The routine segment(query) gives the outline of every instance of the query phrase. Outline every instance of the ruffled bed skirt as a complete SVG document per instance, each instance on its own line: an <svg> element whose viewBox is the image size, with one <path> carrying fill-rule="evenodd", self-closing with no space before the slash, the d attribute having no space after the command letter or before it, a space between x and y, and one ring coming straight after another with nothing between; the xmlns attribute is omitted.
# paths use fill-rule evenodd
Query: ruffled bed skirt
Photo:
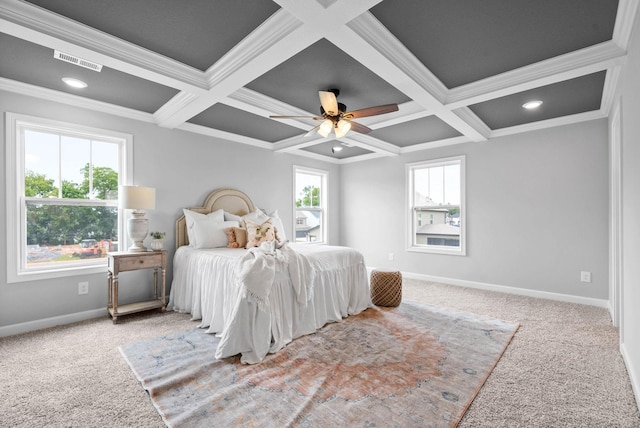
<svg viewBox="0 0 640 428"><path fill-rule="evenodd" d="M327 323L338 321L347 316L356 314L371 306L369 282L364 260L360 253L347 247L304 245L292 245L293 249L307 256L315 272L310 301L305 304L297 303L287 269L277 269L274 283L265 310L259 308L257 303L249 296L243 296L237 278L238 260L244 255L246 250L228 249L197 250L190 247L179 247L174 257L174 278L171 288L168 309L192 314L192 319L201 321L199 326L222 337L216 353L216 359L241 354L243 363L256 363L262 360L266 354L276 352L297 337L312 333Z"/></svg>

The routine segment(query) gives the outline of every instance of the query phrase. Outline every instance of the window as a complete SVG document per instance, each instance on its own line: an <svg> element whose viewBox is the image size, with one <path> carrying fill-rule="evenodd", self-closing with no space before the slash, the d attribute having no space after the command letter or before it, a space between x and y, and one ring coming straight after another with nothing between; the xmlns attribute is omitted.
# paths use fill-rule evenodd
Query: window
<svg viewBox="0 0 640 428"><path fill-rule="evenodd" d="M104 272L107 251L117 251L123 225L118 207L118 186L125 183L129 173L126 166L132 139L129 135L77 125L7 113L7 227L8 281L13 282L81 274Z"/></svg>
<svg viewBox="0 0 640 428"><path fill-rule="evenodd" d="M464 156L407 164L409 214L409 251L416 251L449 254L465 255L464 186Z"/></svg>
<svg viewBox="0 0 640 428"><path fill-rule="evenodd" d="M295 242L322 243L326 242L326 217L327 197L326 193L327 185L327 172L318 170L296 167L294 167L295 235Z"/></svg>

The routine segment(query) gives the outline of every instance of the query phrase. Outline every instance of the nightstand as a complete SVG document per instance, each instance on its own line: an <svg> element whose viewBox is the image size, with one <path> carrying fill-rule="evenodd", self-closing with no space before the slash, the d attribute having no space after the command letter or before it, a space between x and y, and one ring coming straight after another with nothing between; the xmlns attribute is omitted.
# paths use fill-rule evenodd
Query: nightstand
<svg viewBox="0 0 640 428"><path fill-rule="evenodd" d="M108 311L112 318L115 325L119 316L144 311L161 308L161 310L165 310L165 279L167 251L150 251L146 252L107 252L108 264ZM119 283L118 276L120 272L131 271L153 268L154 272L154 296L152 300L121 305L118 304L118 293ZM161 273L160 296L158 294L158 277L159 269Z"/></svg>

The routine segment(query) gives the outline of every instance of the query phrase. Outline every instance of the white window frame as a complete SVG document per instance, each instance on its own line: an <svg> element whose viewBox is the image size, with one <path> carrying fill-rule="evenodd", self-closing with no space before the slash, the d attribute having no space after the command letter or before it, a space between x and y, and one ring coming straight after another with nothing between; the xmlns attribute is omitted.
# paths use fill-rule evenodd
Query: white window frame
<svg viewBox="0 0 640 428"><path fill-rule="evenodd" d="M407 190L406 194L407 242L407 250L413 252L443 254L466 256L466 233L467 225L466 221L465 170L465 155L430 160L411 163L406 164L406 176ZM414 211L414 189L415 185L414 180L415 175L414 171L420 169L450 165L459 163L460 167L460 243L459 247L455 247L442 245L417 245L415 239L416 233L416 223Z"/></svg>
<svg viewBox="0 0 640 428"><path fill-rule="evenodd" d="M293 209L293 227L294 237L291 242L296 242L297 211L296 202L298 196L296 193L296 184L297 174L299 173L311 175L316 175L321 177L320 205L321 205L321 226L322 236L317 240L307 244L326 244L328 235L328 226L329 222L327 217L328 209L328 193L329 171L293 165L293 199L292 203Z"/></svg>
<svg viewBox="0 0 640 428"><path fill-rule="evenodd" d="M5 121L6 137L6 224L7 283L12 283L91 274L105 273L106 259L76 265L50 266L43 268L27 268L24 258L26 253L26 237L24 185L25 180L24 173L24 143L21 133L24 128L35 129L69 135L98 139L119 144L119 185L129 184L132 176L132 135L118 132L42 118L7 112ZM118 226L119 232L118 241L123 243L125 236L125 222L122 210L118 208ZM95 204L104 207L104 202L88 200L85 205Z"/></svg>

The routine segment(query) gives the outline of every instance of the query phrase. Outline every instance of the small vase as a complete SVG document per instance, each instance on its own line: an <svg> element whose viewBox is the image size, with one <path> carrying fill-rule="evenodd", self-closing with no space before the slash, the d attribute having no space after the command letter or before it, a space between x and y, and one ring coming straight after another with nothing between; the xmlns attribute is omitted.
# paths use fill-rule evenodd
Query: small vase
<svg viewBox="0 0 640 428"><path fill-rule="evenodd" d="M163 240L161 239L152 239L150 246L152 250L156 251L164 249L163 248Z"/></svg>

